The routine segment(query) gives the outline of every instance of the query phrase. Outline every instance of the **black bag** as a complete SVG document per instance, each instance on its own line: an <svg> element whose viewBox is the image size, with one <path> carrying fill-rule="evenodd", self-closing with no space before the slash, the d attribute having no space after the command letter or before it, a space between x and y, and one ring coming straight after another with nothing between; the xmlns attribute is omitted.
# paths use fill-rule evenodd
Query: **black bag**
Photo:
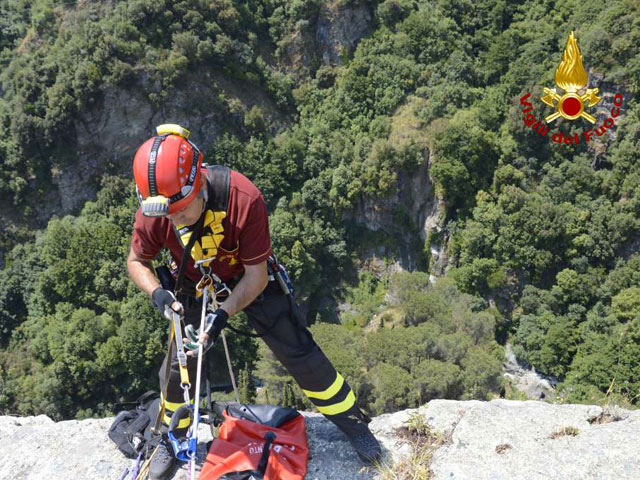
<svg viewBox="0 0 640 480"><path fill-rule="evenodd" d="M135 401L130 403L137 406L133 409L119 412L115 418L108 432L108 435L122 453L129 458L135 459L144 449L148 450L155 446L154 436L151 433L152 416L156 415L160 400L155 391L148 391Z"/></svg>

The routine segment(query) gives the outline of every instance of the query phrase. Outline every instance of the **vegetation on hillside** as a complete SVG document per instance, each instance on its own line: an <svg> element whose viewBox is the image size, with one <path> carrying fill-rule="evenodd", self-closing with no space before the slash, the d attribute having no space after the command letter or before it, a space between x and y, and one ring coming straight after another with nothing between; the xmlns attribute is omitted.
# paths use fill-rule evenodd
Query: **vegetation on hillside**
<svg viewBox="0 0 640 480"><path fill-rule="evenodd" d="M352 303L338 324L316 323L312 328L318 340L373 414L417 405L433 398L488 398L501 392L500 362L503 342L509 337L520 359L559 379L562 391L570 401L604 401L606 395L635 404L640 394L640 261L637 240L640 229L640 105L640 12L636 1L548 1L392 0L365 2L374 14L373 30L339 66L313 66L310 78L293 78L281 66L293 34L314 27L323 4L318 0L219 0L84 2L45 0L0 0L0 122L0 191L22 209L29 194L47 191L54 170L74 161L74 144L66 135L75 116L91 106L104 88L141 88L160 106L188 73L206 66L226 77L247 81L267 92L284 112L295 112L295 123L277 134L271 134L258 107L248 110L242 125L230 120L206 157L212 163L224 163L247 174L262 189L271 211L270 223L276 251L287 266L310 310L309 321L331 320L321 303L329 294ZM126 278L124 265L135 204L130 179L105 177L98 198L75 217L53 218L46 229L8 253L0 277L0 410L23 414L44 413L63 419L108 412L115 402L153 386L166 339L165 324ZM427 159L437 195L446 205L439 241L446 239L451 269L432 286L425 271L380 277L372 272L353 273L356 255L372 238L344 220L366 198L383 199L397 190L400 171L412 175ZM569 30L575 30L590 73L604 77L607 93L622 93L625 109L614 130L592 142L569 146L548 142L523 124L519 97L552 85ZM303 397L268 354L246 339L235 338L236 367L255 372L272 402L306 405ZM395 226L384 238L417 236L419 228L405 211L397 210ZM221 119L231 119L233 107L221 96L213 95ZM398 140L408 111L419 125L407 139ZM554 127L573 134L582 128L559 119ZM357 2L340 1L341 9Z"/></svg>

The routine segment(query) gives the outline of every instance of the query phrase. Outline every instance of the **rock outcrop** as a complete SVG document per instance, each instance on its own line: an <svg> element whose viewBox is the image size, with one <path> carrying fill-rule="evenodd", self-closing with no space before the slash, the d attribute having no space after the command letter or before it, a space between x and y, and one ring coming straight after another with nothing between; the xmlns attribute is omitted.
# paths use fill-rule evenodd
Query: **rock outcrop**
<svg viewBox="0 0 640 480"><path fill-rule="evenodd" d="M282 59L287 70L297 78L301 79L310 75L315 76L314 72L322 66L331 68L343 64L345 59L352 55L361 39L370 34L373 27L373 12L369 4L358 0L351 2L345 2L338 0L333 0L320 4L316 18L312 21L299 21L283 41Z"/></svg>
<svg viewBox="0 0 640 480"><path fill-rule="evenodd" d="M640 478L640 459L637 454L640 444L640 411L631 412L615 408L609 409L587 405L556 405L543 402L496 400L490 402L435 400L417 410L409 410L376 418L377 433L391 452L399 450L402 445L393 443L393 432L405 423L413 411L424 415L433 429L444 434L446 441L433 455L429 480L628 480Z"/></svg>
<svg viewBox="0 0 640 480"><path fill-rule="evenodd" d="M430 480L635 480L640 478L640 412L585 405L557 405L532 401L523 402L496 400L490 402L435 400L420 408L380 416L372 420L371 428L383 445L386 464L403 459L411 450L411 442L400 433L412 414L421 415L435 431L443 435L444 443L432 456ZM32 417L0 417L0 447L4 456L0 466L0 480L16 479L31 480L45 478L49 480L76 479L109 480L118 479L131 462L119 453L106 435L111 419L55 422L44 416ZM363 467L341 432L319 414L305 413L311 455L306 480L375 480L380 477L375 469ZM204 442L211 438L206 426L202 428L201 452L204 456ZM179 480L187 479L185 468L177 471L173 478Z"/></svg>
<svg viewBox="0 0 640 480"><path fill-rule="evenodd" d="M505 360L503 363L503 377L517 390L526 396L527 399L553 401L556 396L555 386L558 380L550 377L546 377L536 372L534 368L527 368L519 363L509 343L506 344Z"/></svg>
<svg viewBox="0 0 640 480"><path fill-rule="evenodd" d="M99 180L104 174L115 174L131 178L133 155L142 142L154 134L155 126L164 123L178 123L190 128L194 140L203 151L209 149L220 136L224 122L228 120L225 110L235 108L229 114L239 130L243 129L245 113L255 105L261 109L271 135L282 129L290 122L264 90L245 82L228 80L221 74L212 69L201 68L198 75L185 75L181 80L180 86L172 91L170 97L160 106L153 104L144 88L154 89L141 84L125 89L105 87L96 103L77 117L74 122L74 142L78 160L52 172L55 187L45 202L39 202L36 209L39 222L43 225L54 213L61 216L74 212L87 201L94 198Z"/></svg>

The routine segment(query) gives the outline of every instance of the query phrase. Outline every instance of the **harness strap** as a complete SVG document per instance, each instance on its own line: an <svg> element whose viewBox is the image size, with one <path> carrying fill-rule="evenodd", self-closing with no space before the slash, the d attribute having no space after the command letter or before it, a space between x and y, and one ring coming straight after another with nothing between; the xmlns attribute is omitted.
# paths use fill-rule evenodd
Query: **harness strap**
<svg viewBox="0 0 640 480"><path fill-rule="evenodd" d="M177 356L178 362L181 381L181 385L190 385L190 382L187 367L187 359L184 350L180 318L178 314L174 314L173 327L175 339L177 350Z"/></svg>
<svg viewBox="0 0 640 480"><path fill-rule="evenodd" d="M206 167L208 174L208 193L209 197L208 206L215 211L227 211L229 199L230 177L230 170L227 166L215 165Z"/></svg>
<svg viewBox="0 0 640 480"><path fill-rule="evenodd" d="M176 297L182 293L182 286L186 269L187 262L194 244L199 236L205 219L206 210L202 213L196 224L196 226L191 236L187 245L185 246L183 255L178 271L176 280L175 293Z"/></svg>
<svg viewBox="0 0 640 480"><path fill-rule="evenodd" d="M167 352L164 363L165 367L160 380L160 385L161 397L160 406L152 429L152 433L157 434L161 433L160 430L162 424L162 420L165 414L166 409L165 404L171 370L171 364L173 345L173 341L175 334L174 325L171 321Z"/></svg>

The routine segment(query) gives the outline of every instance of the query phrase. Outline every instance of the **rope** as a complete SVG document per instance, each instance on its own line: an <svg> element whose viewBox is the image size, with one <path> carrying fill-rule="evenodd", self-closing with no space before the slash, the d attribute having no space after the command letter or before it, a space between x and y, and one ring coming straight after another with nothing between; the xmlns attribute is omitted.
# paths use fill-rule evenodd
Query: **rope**
<svg viewBox="0 0 640 480"><path fill-rule="evenodd" d="M135 480L144 480L146 476L147 477L150 467L150 465L159 448L159 444L154 450L151 456L146 460L138 474Z"/></svg>
<svg viewBox="0 0 640 480"><path fill-rule="evenodd" d="M193 423L191 427L192 436L196 439L196 452L193 453L193 457L190 459L189 478L195 480L195 472L197 452L197 440L199 420L199 411L200 395L201 377L202 363L204 355L204 347L202 343L199 342L198 351L195 398ZM209 299L209 288L203 288L203 297L200 328L200 331L203 332L205 327L205 319L207 311L207 303Z"/></svg>
<svg viewBox="0 0 640 480"><path fill-rule="evenodd" d="M235 396L237 403L240 403L240 399L239 394L236 383L230 358L228 346L225 335L224 330L221 333L221 335L223 342L225 353L227 363L232 384Z"/></svg>

